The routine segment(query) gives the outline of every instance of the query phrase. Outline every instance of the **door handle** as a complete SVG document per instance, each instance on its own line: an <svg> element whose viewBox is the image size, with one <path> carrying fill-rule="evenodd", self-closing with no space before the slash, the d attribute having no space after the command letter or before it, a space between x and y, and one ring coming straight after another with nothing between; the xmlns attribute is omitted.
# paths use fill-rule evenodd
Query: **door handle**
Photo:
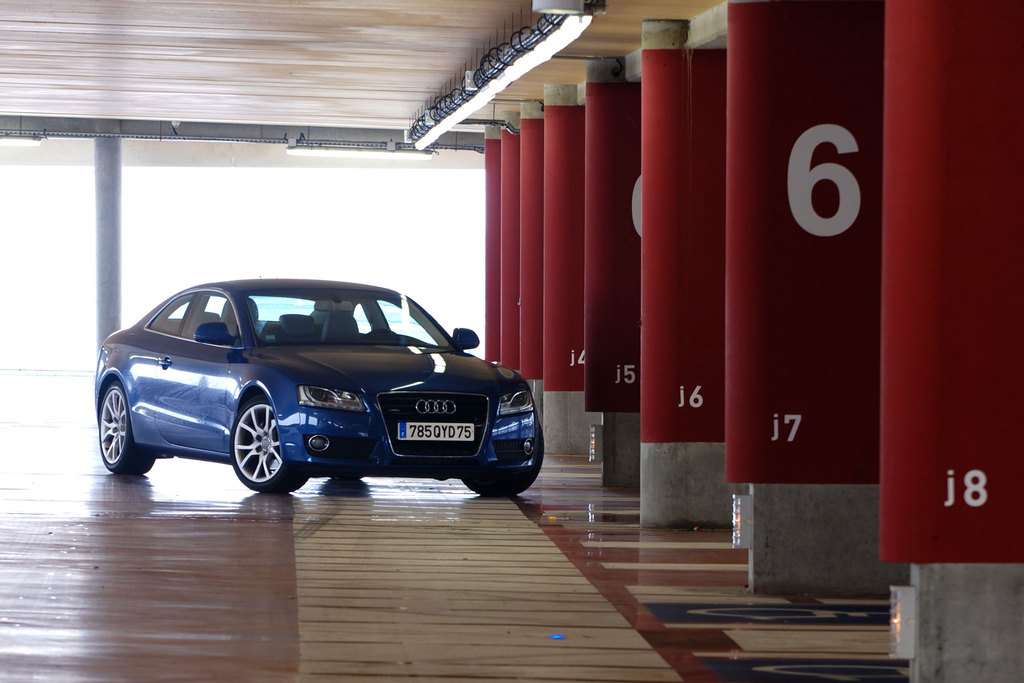
<svg viewBox="0 0 1024 683"><path fill-rule="evenodd" d="M158 361L158 364L165 370L169 368L173 363L169 356L166 356Z"/></svg>

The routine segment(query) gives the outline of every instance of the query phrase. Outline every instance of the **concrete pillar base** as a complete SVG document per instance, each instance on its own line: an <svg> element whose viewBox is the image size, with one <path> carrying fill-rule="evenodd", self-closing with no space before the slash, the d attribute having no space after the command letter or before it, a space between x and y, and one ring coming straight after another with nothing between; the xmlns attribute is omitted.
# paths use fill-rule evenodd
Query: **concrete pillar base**
<svg viewBox="0 0 1024 683"><path fill-rule="evenodd" d="M917 620L916 655L911 663L911 683L937 681L983 681L987 683L1018 683L1024 671L1024 583L1024 564L928 564L913 565L912 584L916 586Z"/></svg>
<svg viewBox="0 0 1024 683"><path fill-rule="evenodd" d="M640 413L627 413L609 412L603 414L603 423L600 427L602 474L602 485L606 487L640 487Z"/></svg>
<svg viewBox="0 0 1024 683"><path fill-rule="evenodd" d="M542 429L544 421L543 418L543 380L537 379L535 380L526 380L529 386L533 396L537 417Z"/></svg>
<svg viewBox="0 0 1024 683"><path fill-rule="evenodd" d="M888 596L890 585L905 585L909 576L909 565L880 562L878 553L879 485L756 484L750 487L753 497L753 539L750 551L750 589L756 593L793 595L810 594L818 596Z"/></svg>
<svg viewBox="0 0 1024 683"><path fill-rule="evenodd" d="M549 453L588 455L590 446L590 424L600 421L601 414L585 411L584 395L583 391L546 391L543 395L543 420L545 451Z"/></svg>
<svg viewBox="0 0 1024 683"><path fill-rule="evenodd" d="M732 494L743 492L744 486L726 484L724 476L725 462L723 443L643 443L640 448L641 528L691 528L695 526L720 529L730 529L732 524Z"/></svg>

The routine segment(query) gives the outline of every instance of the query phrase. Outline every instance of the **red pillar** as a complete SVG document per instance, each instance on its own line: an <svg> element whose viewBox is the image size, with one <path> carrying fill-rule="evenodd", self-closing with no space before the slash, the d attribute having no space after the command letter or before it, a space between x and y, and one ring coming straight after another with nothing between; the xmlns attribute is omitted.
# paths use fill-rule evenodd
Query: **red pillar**
<svg viewBox="0 0 1024 683"><path fill-rule="evenodd" d="M501 144L500 133L496 127L488 127L485 142L485 326L484 356L486 360L497 362L500 358L501 302Z"/></svg>
<svg viewBox="0 0 1024 683"><path fill-rule="evenodd" d="M519 315L520 275L520 140L518 135L502 130L501 174L501 339L500 360L503 365L518 370L520 361L520 319Z"/></svg>
<svg viewBox="0 0 1024 683"><path fill-rule="evenodd" d="M643 49L643 156L642 339L641 438L644 443L724 442L724 251L725 51L683 51L676 47L669 49Z"/></svg>
<svg viewBox="0 0 1024 683"><path fill-rule="evenodd" d="M680 237L684 209L683 186L683 164L687 157L689 137L679 129L685 117L684 86L684 55L679 46L662 49L643 49L642 54L642 257L641 420L641 442L673 442L680 369L677 345L682 337L682 323L675 310L678 300L676 287L679 267Z"/></svg>
<svg viewBox="0 0 1024 683"><path fill-rule="evenodd" d="M584 338L587 358L584 366L586 411L639 412L640 310L640 237L632 217L632 194L640 173L640 84L624 82L602 82L588 79L586 95L586 123Z"/></svg>
<svg viewBox="0 0 1024 683"><path fill-rule="evenodd" d="M737 2L729 5L727 237L727 332L726 474L728 481L762 483L876 483L878 479L878 396L880 313L883 2L818 2Z"/></svg>
<svg viewBox="0 0 1024 683"><path fill-rule="evenodd" d="M521 294L520 317L520 371L526 379L539 380L543 378L543 333L544 283L543 274L544 234L544 128L543 109L539 102L523 104L522 110L520 142L521 154L520 245L520 290Z"/></svg>
<svg viewBox="0 0 1024 683"><path fill-rule="evenodd" d="M680 248L679 288L680 298L678 308L684 327L679 345L680 371L675 409L683 414L673 440L685 442L725 442L725 232L726 50L693 50L687 52L687 114L683 129L690 138L683 195L687 198Z"/></svg>
<svg viewBox="0 0 1024 683"><path fill-rule="evenodd" d="M1024 92L1020 87L1024 63L1020 32L1024 22L1024 5L1014 0L1002 0L981 5L965 0L938 3L886 2L885 163L882 378L881 559L922 563L996 562L1024 563L1024 549L1018 529L1020 485L1024 480L1024 392L1024 316L1020 315L1024 292L1024 232L1020 229L1024 208Z"/></svg>
<svg viewBox="0 0 1024 683"><path fill-rule="evenodd" d="M582 359L584 353L583 324L584 156L585 114L583 106L546 104L545 109L544 167L545 184L544 197L544 391L582 391L584 381Z"/></svg>

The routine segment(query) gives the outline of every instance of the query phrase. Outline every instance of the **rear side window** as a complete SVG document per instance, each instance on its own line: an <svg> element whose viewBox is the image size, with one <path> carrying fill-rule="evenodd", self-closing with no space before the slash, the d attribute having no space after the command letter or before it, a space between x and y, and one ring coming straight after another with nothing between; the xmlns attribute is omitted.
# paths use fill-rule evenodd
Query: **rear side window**
<svg viewBox="0 0 1024 683"><path fill-rule="evenodd" d="M186 320L181 336L187 339L193 339L196 331L203 323L222 322L226 325L228 332L235 336L238 328L232 308L225 296L215 293L202 292L195 295L192 304L192 309Z"/></svg>
<svg viewBox="0 0 1024 683"><path fill-rule="evenodd" d="M186 315L188 307L194 295L192 294L187 294L173 300L166 306L160 312L150 324L149 328L155 331L175 336L180 336Z"/></svg>
<svg viewBox="0 0 1024 683"><path fill-rule="evenodd" d="M224 322L229 333L237 338L238 332L238 324L232 307L224 295L212 292L193 292L176 298L163 308L148 326L150 330L176 337L192 340L200 325L211 322Z"/></svg>

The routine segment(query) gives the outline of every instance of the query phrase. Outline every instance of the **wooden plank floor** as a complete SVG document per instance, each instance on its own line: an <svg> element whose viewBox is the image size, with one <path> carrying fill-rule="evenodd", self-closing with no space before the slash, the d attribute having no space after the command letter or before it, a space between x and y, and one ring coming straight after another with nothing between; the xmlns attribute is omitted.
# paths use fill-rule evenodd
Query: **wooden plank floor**
<svg viewBox="0 0 1024 683"><path fill-rule="evenodd" d="M679 677L622 616L568 560L537 526L525 518L511 501L472 498L450 485L415 484L387 486L387 496L350 497L296 501L296 552L302 673L392 679L411 675L428 680L480 680L679 681Z"/></svg>
<svg viewBox="0 0 1024 683"><path fill-rule="evenodd" d="M878 680L887 647L887 628L876 623L807 625L715 617L766 605L798 610L810 604L818 621L878 607L881 601L862 601L863 608L804 598L750 596L746 590L746 551L732 550L726 531L641 530L637 490L601 490L599 465L578 456L550 456L538 484L516 501L480 499L456 482L373 479L350 483L316 479L291 497L251 494L226 466L178 460L160 461L146 477L112 477L100 465L92 414L90 377L0 372L0 439L8 448L0 463L0 681L309 681L330 680L687 681L691 683L752 680L726 669L737 662L767 660L756 680L784 680L801 665L799 680L859 680L849 669L809 675L805 662L857 661ZM783 678L762 678L777 670Z"/></svg>
<svg viewBox="0 0 1024 683"><path fill-rule="evenodd" d="M601 489L599 469L584 456L558 456L547 463L541 481L523 495L518 505L543 530L583 574L687 683L771 681L782 683L826 681L906 681L910 672L906 661L888 660L888 599L847 600L794 596L752 595L747 589L747 551L732 548L730 530L653 530L639 527L639 495L635 489Z"/></svg>
<svg viewBox="0 0 1024 683"><path fill-rule="evenodd" d="M228 467L174 460L157 463L150 477L112 477L101 465L91 411L91 379L0 374L0 435L6 451L0 461L0 681L294 680L299 655L292 514L290 498L248 495Z"/></svg>

